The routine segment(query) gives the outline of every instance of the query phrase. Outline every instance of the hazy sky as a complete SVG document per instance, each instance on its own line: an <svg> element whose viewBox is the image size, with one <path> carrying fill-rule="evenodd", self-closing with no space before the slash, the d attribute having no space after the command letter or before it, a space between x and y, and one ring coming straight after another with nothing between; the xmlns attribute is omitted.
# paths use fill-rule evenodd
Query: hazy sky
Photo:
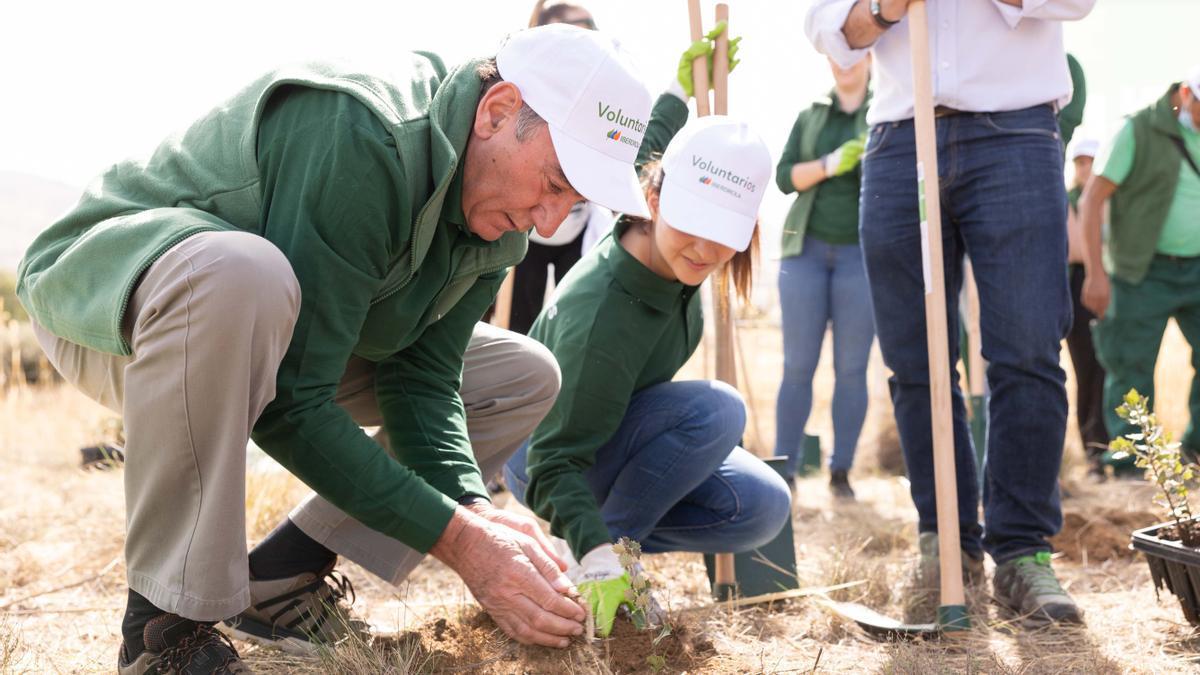
<svg viewBox="0 0 1200 675"><path fill-rule="evenodd" d="M157 2L74 2L9 0L0 23L0 73L5 87L0 111L0 168L42 175L80 186L111 161L152 148L165 134L189 122L263 70L283 62L326 56L383 55L399 50L426 49L441 52L450 62L493 51L506 32L526 25L532 3L525 0L413 2L299 2L210 0L202 3ZM1144 105L1200 62L1200 0L1101 0L1086 21L1066 25L1067 47L1082 60L1089 82L1089 103L1085 127L1105 136L1115 130L1120 114ZM778 154L797 112L831 86L825 59L815 53L801 31L806 1L730 0L733 34L743 36L742 64L731 78L731 114L748 119ZM672 78L679 53L688 43L686 0L605 0L588 2L603 30L616 34L639 59L648 83L657 91ZM772 189L763 208L770 242L790 201ZM704 0L706 17L714 3Z"/></svg>

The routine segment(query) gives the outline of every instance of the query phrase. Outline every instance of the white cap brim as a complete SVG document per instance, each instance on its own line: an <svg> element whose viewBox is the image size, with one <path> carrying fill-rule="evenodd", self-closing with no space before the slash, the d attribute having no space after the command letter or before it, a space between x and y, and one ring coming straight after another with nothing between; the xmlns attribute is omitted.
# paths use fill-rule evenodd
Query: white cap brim
<svg viewBox="0 0 1200 675"><path fill-rule="evenodd" d="M747 249L752 238L756 219L719 206L699 195L694 194L668 177L664 179L659 200L661 218L673 229L723 245L741 252Z"/></svg>
<svg viewBox="0 0 1200 675"><path fill-rule="evenodd" d="M650 216L635 168L627 162L609 156L573 139L550 123L549 128L555 152L564 173L574 189L586 199L616 212L646 218Z"/></svg>

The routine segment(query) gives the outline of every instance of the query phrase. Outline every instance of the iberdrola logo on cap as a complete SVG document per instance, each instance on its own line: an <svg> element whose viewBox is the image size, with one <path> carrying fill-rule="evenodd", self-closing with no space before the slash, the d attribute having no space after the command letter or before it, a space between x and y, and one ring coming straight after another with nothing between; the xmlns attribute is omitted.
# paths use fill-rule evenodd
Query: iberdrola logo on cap
<svg viewBox="0 0 1200 675"><path fill-rule="evenodd" d="M739 175L728 169L719 166L710 160L698 155L692 155L692 166L710 175L705 175L698 179L700 183L719 189L741 199L741 192L737 188L742 188L752 193L757 191L757 185L748 179ZM716 183L712 180L714 176L729 184Z"/></svg>
<svg viewBox="0 0 1200 675"><path fill-rule="evenodd" d="M640 120L626 115L622 108L613 108L608 104L598 100L598 116L602 119L639 134L644 133L647 125ZM629 145L635 148L640 148L641 141L627 136L618 128L612 128L607 132L606 137L611 140Z"/></svg>

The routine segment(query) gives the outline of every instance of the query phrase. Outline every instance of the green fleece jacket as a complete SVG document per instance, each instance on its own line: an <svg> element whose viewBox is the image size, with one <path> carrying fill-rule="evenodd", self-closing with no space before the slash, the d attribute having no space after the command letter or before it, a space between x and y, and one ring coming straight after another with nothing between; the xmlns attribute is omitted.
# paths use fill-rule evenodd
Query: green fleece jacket
<svg viewBox="0 0 1200 675"><path fill-rule="evenodd" d="M486 493L468 439L459 389L463 355L474 325L494 296L504 269L520 260L526 248L525 235L508 235L491 244L469 234L461 210L461 164L481 87L473 61L449 70L435 54L398 55L386 69L357 69L339 63L315 63L268 73L162 145L147 159L116 164L90 186L78 206L34 241L19 269L19 296L33 317L55 334L92 349L125 355L131 351L120 329L127 302L139 274L172 245L198 232L241 230L264 236L288 256L301 288L302 302L295 331L277 376L277 395L254 426L254 439L264 450L333 504L369 526L424 552L438 539L461 495ZM395 456L389 456L333 401L338 383L351 354L378 362L375 391Z"/></svg>

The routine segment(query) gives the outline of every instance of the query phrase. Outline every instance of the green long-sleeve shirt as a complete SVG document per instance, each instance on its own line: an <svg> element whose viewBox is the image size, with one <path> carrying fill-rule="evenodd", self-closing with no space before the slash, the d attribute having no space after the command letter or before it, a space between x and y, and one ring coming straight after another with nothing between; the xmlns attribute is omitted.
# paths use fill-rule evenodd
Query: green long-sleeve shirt
<svg viewBox="0 0 1200 675"><path fill-rule="evenodd" d="M695 350L704 329L698 289L659 277L623 248L619 238L630 226L623 218L608 236L572 268L556 291L552 303L542 311L529 335L546 345L559 361L563 384L556 403L535 432L528 453L526 502L535 513L550 522L553 533L566 539L577 558L611 539L583 472L594 464L596 451L618 430L634 392L670 380ZM639 167L661 152L687 120L687 107L674 96L663 96L656 102L638 158Z"/></svg>
<svg viewBox="0 0 1200 675"><path fill-rule="evenodd" d="M304 262L293 267L301 288L302 305L292 339L278 372L276 397L255 426L256 442L331 501L341 501L352 512L369 517L423 551L434 543L452 514L456 498L465 494L487 495L467 437L464 410L458 393L464 352L474 326L492 300L501 281L500 273L482 277L446 316L432 322L428 311L454 269L456 254L462 247L491 245L468 232L460 204L461 172L453 179L438 228L417 277L382 303L371 305L393 252L407 250L412 232L401 187L408 178L390 133L373 113L349 94L297 87L281 89L269 103L258 132L258 157L263 180L263 233L291 260ZM366 436L332 400L348 357L357 352L369 358L391 352L377 362L376 394L396 460ZM360 345L360 331L369 324L387 325L386 338L370 345ZM297 410L296 402L310 400L314 389L322 392L320 410Z"/></svg>

